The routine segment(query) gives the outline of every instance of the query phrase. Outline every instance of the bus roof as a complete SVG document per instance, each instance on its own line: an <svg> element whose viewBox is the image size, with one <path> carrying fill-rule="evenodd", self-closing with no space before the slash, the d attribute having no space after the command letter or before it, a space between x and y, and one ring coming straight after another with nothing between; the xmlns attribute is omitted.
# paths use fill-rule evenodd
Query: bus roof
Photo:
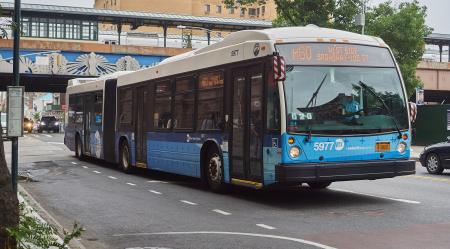
<svg viewBox="0 0 450 249"><path fill-rule="evenodd" d="M119 76L128 74L134 72L132 71L118 71L111 74L103 75L97 78L77 78L70 80L67 89L66 93L70 94L88 92L94 91L101 90L103 89L106 81L110 79L117 79Z"/></svg>
<svg viewBox="0 0 450 249"><path fill-rule="evenodd" d="M304 27L293 27L275 28L260 30L245 30L232 33L219 42L203 48L185 53L165 59L159 65L149 68L140 70L133 73L118 77L118 86L128 85L153 79L201 69L265 56L273 54L276 50L274 44L304 42L319 42L348 43L384 47L388 47L380 38L339 30L318 27L315 25L308 25ZM256 43L261 49L257 54L253 54Z"/></svg>

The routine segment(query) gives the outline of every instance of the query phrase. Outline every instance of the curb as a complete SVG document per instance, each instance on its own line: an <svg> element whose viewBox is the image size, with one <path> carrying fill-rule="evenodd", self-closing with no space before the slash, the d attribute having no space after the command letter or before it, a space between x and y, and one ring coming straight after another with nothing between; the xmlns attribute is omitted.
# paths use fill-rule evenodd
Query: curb
<svg viewBox="0 0 450 249"><path fill-rule="evenodd" d="M63 236L64 227L52 216L33 198L31 194L27 191L19 184L18 185L18 190L23 193L23 196L26 202L28 202L30 205L39 216L46 222L47 222L52 225L57 229L58 235L61 239ZM83 246L81 242L75 239L69 243L69 247L72 249L85 249L87 248Z"/></svg>

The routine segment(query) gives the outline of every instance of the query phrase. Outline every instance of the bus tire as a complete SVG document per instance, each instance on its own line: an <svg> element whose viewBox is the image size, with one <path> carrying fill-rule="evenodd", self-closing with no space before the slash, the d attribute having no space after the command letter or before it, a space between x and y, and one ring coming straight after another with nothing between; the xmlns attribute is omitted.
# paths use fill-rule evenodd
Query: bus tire
<svg viewBox="0 0 450 249"><path fill-rule="evenodd" d="M83 160L84 159L84 155L82 145L82 143L79 135L76 136L75 149L75 153L76 157L80 160Z"/></svg>
<svg viewBox="0 0 450 249"><path fill-rule="evenodd" d="M130 150L127 142L125 141L123 141L120 145L120 158L119 162L120 168L123 172L128 174L132 173L131 159Z"/></svg>
<svg viewBox="0 0 450 249"><path fill-rule="evenodd" d="M210 188L213 192L221 193L225 192L226 188L225 182L224 181L224 177L223 160L218 151L217 148L209 148L206 159L206 167L205 169L207 182Z"/></svg>
<svg viewBox="0 0 450 249"><path fill-rule="evenodd" d="M326 181L328 182L312 182L308 183L309 187L313 189L324 189L330 186L332 182L330 181Z"/></svg>

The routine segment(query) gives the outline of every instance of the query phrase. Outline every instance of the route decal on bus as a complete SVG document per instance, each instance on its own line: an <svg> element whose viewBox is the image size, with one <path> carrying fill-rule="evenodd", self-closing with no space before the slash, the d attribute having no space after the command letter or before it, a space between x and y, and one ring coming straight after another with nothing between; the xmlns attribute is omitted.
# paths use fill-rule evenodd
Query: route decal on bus
<svg viewBox="0 0 450 249"><path fill-rule="evenodd" d="M298 44L281 44L277 45L277 48L284 57L288 65L329 65L352 66L390 67L394 67L395 65L391 57L388 49L380 47L376 47L350 44L343 44L313 43L302 43Z"/></svg>

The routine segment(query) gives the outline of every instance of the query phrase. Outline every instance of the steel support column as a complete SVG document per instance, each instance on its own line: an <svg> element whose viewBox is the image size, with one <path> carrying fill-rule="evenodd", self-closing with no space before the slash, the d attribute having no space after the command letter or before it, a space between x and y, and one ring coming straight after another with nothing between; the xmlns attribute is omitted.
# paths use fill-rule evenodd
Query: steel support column
<svg viewBox="0 0 450 249"><path fill-rule="evenodd" d="M440 61L441 63L442 61L443 47L443 46L441 43L439 46Z"/></svg>
<svg viewBox="0 0 450 249"><path fill-rule="evenodd" d="M168 26L165 22L163 25L163 29L164 47L167 47L167 30Z"/></svg>
<svg viewBox="0 0 450 249"><path fill-rule="evenodd" d="M209 29L207 32L207 41L208 43L206 44L210 45L211 37L211 32Z"/></svg>
<svg viewBox="0 0 450 249"><path fill-rule="evenodd" d="M117 25L118 37L118 45L121 45L121 39L122 27L122 23L118 23Z"/></svg>

